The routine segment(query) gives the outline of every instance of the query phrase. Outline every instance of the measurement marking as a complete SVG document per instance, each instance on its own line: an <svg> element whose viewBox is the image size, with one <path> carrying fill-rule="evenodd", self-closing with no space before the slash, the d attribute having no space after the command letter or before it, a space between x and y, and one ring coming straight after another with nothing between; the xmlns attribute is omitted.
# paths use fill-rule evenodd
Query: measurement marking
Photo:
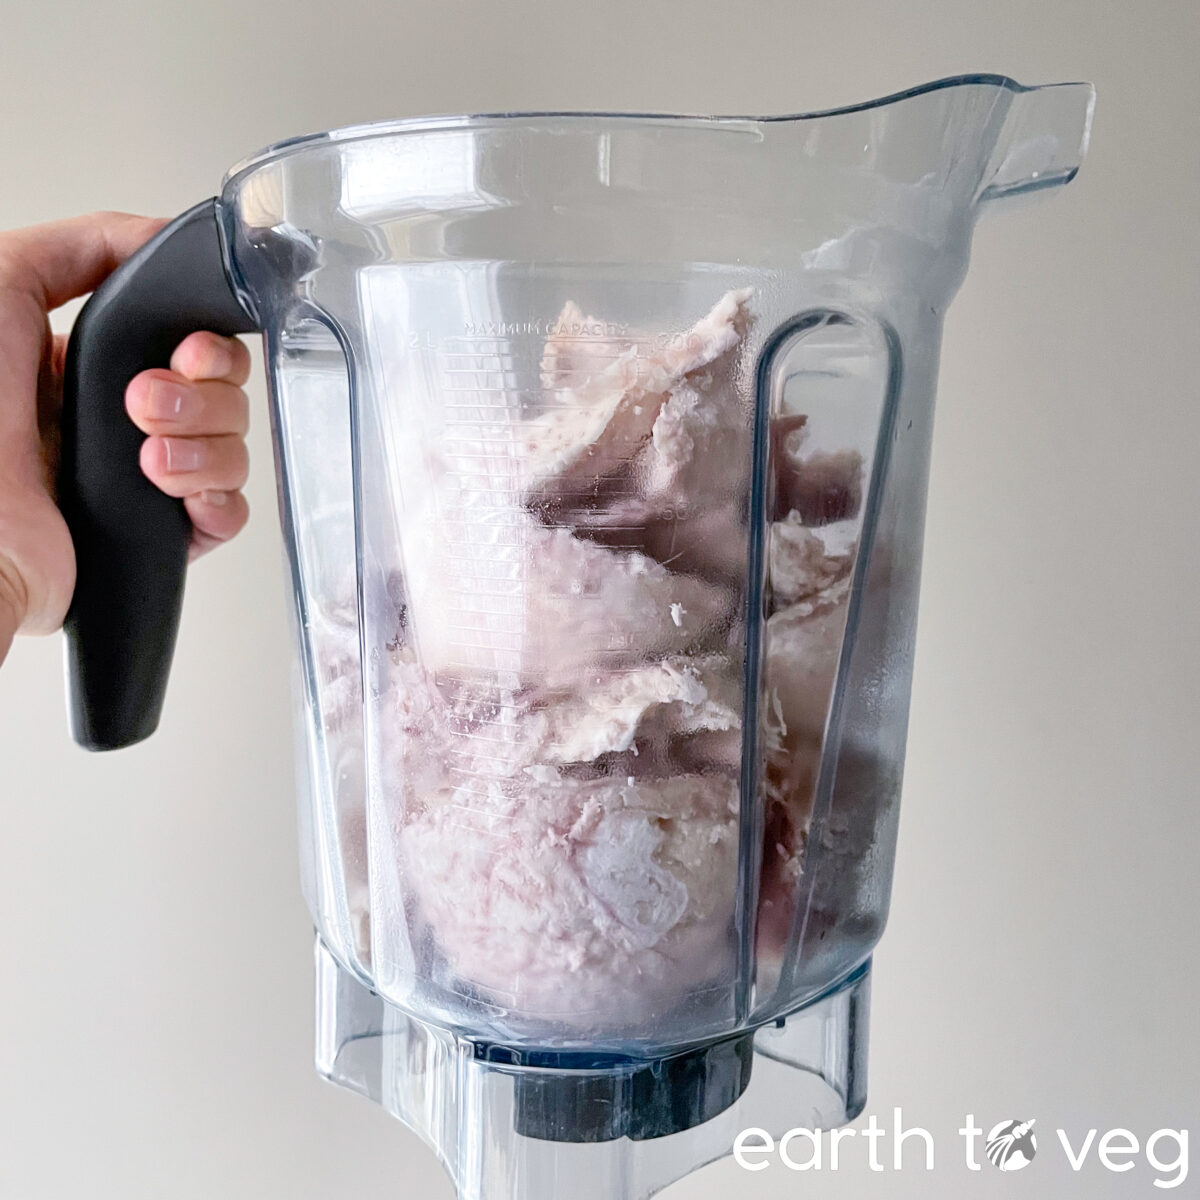
<svg viewBox="0 0 1200 1200"><path fill-rule="evenodd" d="M447 589L447 597L466 600L474 596L487 597L521 602L523 611L528 602L528 593L527 582L523 579L509 581L519 590L507 592L474 586ZM502 583L507 581L491 579L481 575L478 579L493 583ZM476 611L468 608L459 608L450 610L467 612ZM489 615L487 610L477 610L480 615ZM498 613L494 615L520 615L518 614L502 614Z"/></svg>
<svg viewBox="0 0 1200 1200"><path fill-rule="evenodd" d="M449 638L448 643L454 650L465 650L480 651L486 653L512 656L521 654L525 647L521 645L499 645L491 641L476 641L459 638Z"/></svg>
<svg viewBox="0 0 1200 1200"><path fill-rule="evenodd" d="M504 689L489 681L492 672L477 672L472 674L462 675L448 673L443 669L435 673L433 678L434 686L440 689L443 684L451 684L472 691L483 688L491 688L498 693L509 692L515 689Z"/></svg>
<svg viewBox="0 0 1200 1200"><path fill-rule="evenodd" d="M557 341L562 342L594 343L608 341L622 341L627 343L632 347L650 347L653 343L651 339L630 338L623 335L614 334L601 337L596 335L553 335Z"/></svg>
<svg viewBox="0 0 1200 1200"><path fill-rule="evenodd" d="M460 533L455 535L450 529L443 530L452 542L465 546L495 546L518 547L524 545L524 541L501 541L494 538L485 537L481 539L466 536ZM477 530L482 534L493 533L503 533L511 536L520 533L521 529L515 526L507 526L503 527L490 525L484 529ZM441 523L446 526L462 525L471 528L476 528L471 522L458 519L448 519Z"/></svg>
<svg viewBox="0 0 1200 1200"><path fill-rule="evenodd" d="M448 704L458 703L465 699L471 704L498 711L518 713L525 711L524 706L511 700L517 689L500 687L482 676L469 678L447 675L443 672L438 675L434 686L438 688L440 698Z"/></svg>
<svg viewBox="0 0 1200 1200"><path fill-rule="evenodd" d="M523 531L529 527L520 517L519 511L511 507L493 506L493 514L486 518L487 524L482 524L484 514L471 515L472 511L469 506L456 506L469 515L462 517L449 516L450 510L439 515L442 524L466 524L482 532L496 531L505 532Z"/></svg>
<svg viewBox="0 0 1200 1200"><path fill-rule="evenodd" d="M502 738L489 738L486 733L469 733L465 730L453 730L454 738L461 738L470 742L481 742L486 745L501 746L514 746L519 749L528 743L521 737ZM463 758L475 758L466 750L457 750L451 745L450 754ZM510 726L498 726L507 729L512 733L516 733L515 727Z"/></svg>
<svg viewBox="0 0 1200 1200"><path fill-rule="evenodd" d="M522 723L518 720L505 721L494 718L462 718L452 715L451 720L470 721L470 728L458 729L454 730L457 735L470 736L470 729L480 725L490 728L500 728L512 732L518 730ZM513 712L519 714L521 710L513 708Z"/></svg>
<svg viewBox="0 0 1200 1200"><path fill-rule="evenodd" d="M463 693L468 697L469 703L478 705L489 713L512 713L516 718L528 710L514 703L506 703L494 698L484 702L469 692ZM446 714L449 721L493 723L512 728L518 723L514 719L502 720L497 715L485 716L477 714L471 715L453 711ZM502 695L511 695L511 692L503 692Z"/></svg>
<svg viewBox="0 0 1200 1200"><path fill-rule="evenodd" d="M560 505L575 505L586 508L607 503L613 500L638 499L638 495L631 484L621 490L616 487L618 480L606 479L604 484L605 490L603 494L592 491L574 491L570 492L553 490L548 487L526 490L523 494L528 501L539 499L556 502Z"/></svg>
<svg viewBox="0 0 1200 1200"><path fill-rule="evenodd" d="M449 335L443 338L443 346L456 345L512 345L512 338L528 338L532 336L546 336L553 337L556 343L575 343L597 345L614 342L621 342L633 347L648 347L653 345L653 339L632 337L626 334L581 334L577 335L558 333L548 330L545 335L537 335L527 332L520 332L510 335Z"/></svg>
<svg viewBox="0 0 1200 1200"><path fill-rule="evenodd" d="M484 491L495 495L497 490L496 484L506 480L505 492L515 494L519 489L512 485L519 483L519 476L502 476L498 478L481 470L459 470L451 478L450 482L457 482L462 484L468 481L484 481L484 483L472 483L470 487L460 487L458 491ZM483 484L490 481L493 486L487 487Z"/></svg>
<svg viewBox="0 0 1200 1200"><path fill-rule="evenodd" d="M463 418L457 414L462 410L471 409L490 413L506 413L515 412L523 415L532 414L538 418L551 414L566 414L578 411L576 406L551 394L549 398L539 401L535 395L546 395L548 389L524 388L507 390L499 389L443 389L443 393L473 391L478 398L472 401L447 400L442 402L442 407L455 415L451 419L455 421L478 420L482 418ZM514 397L513 390L521 393Z"/></svg>
<svg viewBox="0 0 1200 1200"><path fill-rule="evenodd" d="M472 543L460 540L460 545L473 548L471 553L448 553L445 558L454 565L461 585L451 581L445 590L448 594L469 594L479 581L497 586L523 586L529 582L525 562L513 562L509 554L501 555L482 553L492 547L487 543ZM473 572L464 568L477 560L485 568L481 571ZM512 544L499 544L498 549L510 551L514 548Z"/></svg>
<svg viewBox="0 0 1200 1200"><path fill-rule="evenodd" d="M441 351L439 355L441 369L445 372L481 370L492 370L493 368L450 365L447 359L494 360L508 360L523 367L527 365L542 369L544 360L541 355L535 352L524 353L511 351ZM591 359L610 361L635 361L638 357L627 352L597 348L586 356ZM581 366L556 366L548 368L546 373L575 372L588 369Z"/></svg>
<svg viewBox="0 0 1200 1200"><path fill-rule="evenodd" d="M524 364L470 367L441 367L442 378L449 381L446 385L465 383L470 386L474 379L496 376L508 376L527 380L560 379L570 376L580 376L582 380L596 378L609 368L598 363L585 367L556 368L548 370L542 368L537 364ZM535 384L535 386L553 387L555 385ZM484 384L489 388L494 385ZM560 383L559 387L568 386Z"/></svg>
<svg viewBox="0 0 1200 1200"><path fill-rule="evenodd" d="M481 572L460 571L461 578L471 581L486 580L496 584L514 584L526 582L525 562L512 562L510 554L501 557L476 553L470 554L448 554L447 557L453 562L463 562L472 563L477 561L487 569ZM512 547L501 547L506 550ZM454 591L453 585L449 590Z"/></svg>
<svg viewBox="0 0 1200 1200"><path fill-rule="evenodd" d="M498 612L494 610L484 610L464 608L451 608L450 611L465 617L501 618L515 621L521 619L524 615L521 611L511 612ZM524 634L524 627L510 628L496 628L487 624L483 625L456 623L451 628L462 631L485 633L497 632L512 636L518 636Z"/></svg>
<svg viewBox="0 0 1200 1200"><path fill-rule="evenodd" d="M471 553L473 554L451 554L447 556L451 561L472 563L477 560L486 569L478 573L460 569L460 575L464 580L476 581L482 579L498 584L513 584L526 582L525 562L513 562L510 555L499 556ZM508 551L512 547L500 547Z"/></svg>
<svg viewBox="0 0 1200 1200"><path fill-rule="evenodd" d="M456 785L456 791L491 801L514 798L502 795L498 796L489 789L482 790L469 787L466 783ZM476 816L486 816L489 821L508 823L515 823L516 818L510 814L492 813L483 813L478 810L455 805L456 810ZM478 779L480 783L485 783L485 777L462 767L451 766L446 769L469 780ZM480 832L492 832L489 830L480 830Z"/></svg>
<svg viewBox="0 0 1200 1200"><path fill-rule="evenodd" d="M504 447L508 449L516 449L520 448L512 435L508 439L496 437L485 437L466 434L447 435L443 439L443 445L452 444L494 445ZM451 449L448 453L456 457L469 457Z"/></svg>
<svg viewBox="0 0 1200 1200"><path fill-rule="evenodd" d="M447 639L451 646L463 649L482 649L506 652L520 652L526 648L526 633L525 629L507 630L456 625L448 628ZM476 633L483 635L482 640L476 640L465 635Z"/></svg>
<svg viewBox="0 0 1200 1200"><path fill-rule="evenodd" d="M442 511L443 518L448 521L463 520L473 520L479 518L487 518L498 515L513 516L515 510L513 506L500 504L487 504L469 505L464 503L456 507L449 507ZM450 514L461 512L464 516L456 517ZM482 494L490 495L490 492Z"/></svg>
<svg viewBox="0 0 1200 1200"><path fill-rule="evenodd" d="M441 391L453 394L457 393L462 394L487 394L491 393L502 394L519 389L515 388L506 388L502 386L490 387L479 386L471 387L463 387L444 385Z"/></svg>

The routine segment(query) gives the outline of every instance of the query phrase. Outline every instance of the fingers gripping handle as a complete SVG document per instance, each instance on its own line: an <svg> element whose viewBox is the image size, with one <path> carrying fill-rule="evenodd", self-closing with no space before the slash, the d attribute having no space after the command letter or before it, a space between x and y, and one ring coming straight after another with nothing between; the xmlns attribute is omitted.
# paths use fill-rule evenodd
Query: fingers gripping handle
<svg viewBox="0 0 1200 1200"><path fill-rule="evenodd" d="M158 725L179 621L191 527L182 502L164 495L143 476L138 458L144 436L125 414L124 391L135 374L152 367L167 367L175 347L191 332L206 330L229 336L257 328L235 295L225 268L215 200L209 199L176 219L111 275L83 307L70 336L65 369L59 499L75 544L77 584L65 624L70 718L73 738L91 750L117 749L145 739Z"/></svg>

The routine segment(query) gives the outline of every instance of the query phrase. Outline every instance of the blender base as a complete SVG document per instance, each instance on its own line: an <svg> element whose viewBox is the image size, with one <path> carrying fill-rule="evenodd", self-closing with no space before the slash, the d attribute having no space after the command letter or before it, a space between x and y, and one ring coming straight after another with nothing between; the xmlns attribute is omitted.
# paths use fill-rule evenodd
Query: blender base
<svg viewBox="0 0 1200 1200"><path fill-rule="evenodd" d="M567 1194L575 1200L644 1200L703 1165L730 1154L737 1134L750 1126L777 1136L791 1128L832 1129L852 1121L865 1106L870 960L826 992L780 1020L655 1064L620 1061L598 1067L544 1067L497 1061L473 1041L414 1018L389 1005L338 964L318 938L316 946L316 1068L322 1076L381 1105L422 1138L437 1153L456 1186L460 1200L541 1200Z"/></svg>

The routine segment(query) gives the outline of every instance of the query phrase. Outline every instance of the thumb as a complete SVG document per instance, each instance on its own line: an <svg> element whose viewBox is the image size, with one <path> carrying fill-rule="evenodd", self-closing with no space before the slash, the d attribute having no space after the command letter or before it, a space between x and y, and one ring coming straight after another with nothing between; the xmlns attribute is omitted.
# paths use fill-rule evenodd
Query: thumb
<svg viewBox="0 0 1200 1200"><path fill-rule="evenodd" d="M44 224L0 234L0 287L25 293L47 312L75 297L91 292L119 265L166 224L166 220L112 212L103 212Z"/></svg>

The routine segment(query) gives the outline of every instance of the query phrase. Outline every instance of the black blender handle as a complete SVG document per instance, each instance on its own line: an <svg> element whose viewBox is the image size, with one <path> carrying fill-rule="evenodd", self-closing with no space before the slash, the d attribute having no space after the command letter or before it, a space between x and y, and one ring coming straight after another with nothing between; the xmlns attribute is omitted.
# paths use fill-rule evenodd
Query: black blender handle
<svg viewBox="0 0 1200 1200"><path fill-rule="evenodd" d="M227 336L254 331L258 327L239 300L227 275L215 199L209 199L173 221L117 269L93 294L77 318L69 340L65 368L59 501L74 541L78 579L65 623L70 720L73 739L90 750L110 750L134 744L152 734L159 721L179 622L191 526L182 501L167 496L146 479L139 466L139 451L145 437L127 416L123 399L128 383L145 368L167 367L175 347L189 334L203 329Z"/></svg>

